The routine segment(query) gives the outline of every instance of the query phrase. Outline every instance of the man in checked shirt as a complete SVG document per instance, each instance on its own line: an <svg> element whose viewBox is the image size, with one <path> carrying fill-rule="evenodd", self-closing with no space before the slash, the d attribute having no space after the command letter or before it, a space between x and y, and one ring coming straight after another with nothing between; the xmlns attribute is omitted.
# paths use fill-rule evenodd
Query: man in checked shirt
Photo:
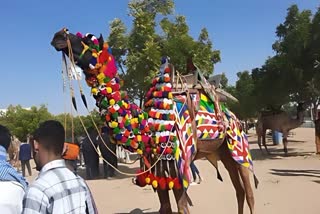
<svg viewBox="0 0 320 214"><path fill-rule="evenodd" d="M63 126L58 121L49 120L40 124L34 135L34 143L33 147L34 151L34 160L36 164L36 169L40 171L38 176L32 185L28 189L23 201L23 214L46 213L60 214L73 213L83 213L94 214L98 213L92 196L89 188L83 179L69 170L66 166L64 161L61 156L63 149L65 137L65 132Z"/></svg>

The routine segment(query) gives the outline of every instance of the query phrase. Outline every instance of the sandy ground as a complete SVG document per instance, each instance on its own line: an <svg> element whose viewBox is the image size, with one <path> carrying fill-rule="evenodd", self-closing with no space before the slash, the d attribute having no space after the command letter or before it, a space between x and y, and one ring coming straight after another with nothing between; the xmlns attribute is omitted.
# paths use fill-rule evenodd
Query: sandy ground
<svg viewBox="0 0 320 214"><path fill-rule="evenodd" d="M256 143L256 136L252 133L249 134L250 147L254 160L254 164L255 172L260 182L258 189L254 189L255 197L255 203L256 213L261 214L298 214L302 213L311 214L316 214L320 213L320 203L319 199L320 189L320 158L314 154L315 149L314 140L314 129L310 128L300 128L293 130L294 136L289 138L289 157L283 155L282 145L273 146L270 139L268 145L272 155L262 155ZM118 174L116 178L111 180L104 179L87 181L90 187L98 207L100 213L106 214L113 213L123 214L158 213L159 205L157 195L150 187L140 188L132 184L131 177L123 176ZM193 213L237 213L237 206L235 193L227 172L220 162L220 171L224 179L223 183L216 179L216 172L209 162L204 160L199 160L195 162L205 180L199 185L191 186L188 191L194 205L190 210ZM133 173L137 168L139 164L131 165L120 164L119 168L124 171ZM177 211L172 192L170 193L173 210ZM248 205L245 205L245 213L249 213ZM36 173L35 171L33 176L28 178L31 182Z"/></svg>

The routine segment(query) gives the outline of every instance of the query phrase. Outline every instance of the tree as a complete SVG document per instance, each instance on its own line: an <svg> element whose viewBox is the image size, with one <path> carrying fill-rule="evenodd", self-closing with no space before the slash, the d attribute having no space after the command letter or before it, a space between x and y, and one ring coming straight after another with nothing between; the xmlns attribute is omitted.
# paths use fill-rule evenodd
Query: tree
<svg viewBox="0 0 320 214"><path fill-rule="evenodd" d="M37 128L39 124L40 123L53 118L53 117L48 111L47 107L44 105L42 105L38 108L34 106L33 106L29 109L25 109L20 106L21 105L15 106L10 105L12 106L9 106L6 112L0 118L0 123L8 127L12 134L19 138L21 140L25 141L28 134L30 134L34 132Z"/></svg>
<svg viewBox="0 0 320 214"><path fill-rule="evenodd" d="M108 43L112 50L112 53L115 58L116 61L118 66L122 72L122 75L126 74L125 73L123 66L125 61L124 58L126 54L127 50L127 41L128 39L126 33L126 27L125 25L120 19L116 18L111 22L109 27L110 29L110 33L108 39Z"/></svg>
<svg viewBox="0 0 320 214"><path fill-rule="evenodd" d="M95 123L98 128L100 128L103 124L103 120L101 120L101 117L98 111L94 110L92 111L91 111L89 115L77 117L68 113L64 114L60 114L53 117L57 120L65 127L66 135L66 139L71 139L73 134L74 138L75 139L80 136L86 136L85 129L87 130L91 128L95 129ZM73 130L72 127L72 122L73 124ZM93 120L94 122L91 121Z"/></svg>
<svg viewBox="0 0 320 214"><path fill-rule="evenodd" d="M246 123L246 127L248 127L247 123L249 119L255 116L256 116L256 106L254 90L254 83L251 75L248 71L244 71L242 72L238 72L237 75L238 79L234 88L232 92L235 97L240 101L236 103L229 103L230 106L237 116Z"/></svg>
<svg viewBox="0 0 320 214"><path fill-rule="evenodd" d="M209 37L208 31L204 28L201 31L197 41L192 38L189 34L189 28L186 22L186 17L178 15L172 22L168 15L172 15L175 3L171 0L133 0L129 2L129 15L133 20L133 24L129 33L125 32L127 28L120 19L113 20L110 24L110 34L108 38L110 46L114 49L113 53L118 63L119 68L123 71L121 76L125 83L123 87L127 92L132 101L139 101L141 107L144 99L145 93L148 88L152 78L154 77L160 66L160 58L163 56L169 56L172 63L179 72L185 73L187 60L192 58L195 63L205 74L209 74L213 73L213 64L221 60L219 51L213 49L213 45Z"/></svg>
<svg viewBox="0 0 320 214"><path fill-rule="evenodd" d="M161 45L162 49L161 53L165 56L170 56L171 61L177 70L183 74L187 73L186 72L186 63L188 59L192 59L193 61L205 75L209 75L213 73L213 68L214 64L220 61L220 52L217 50L213 50L213 44L209 38L209 34L206 28L202 28L197 42L189 34L189 28L186 22L186 16L177 15L174 22L172 22L167 18L162 19L160 23L161 29L163 30L164 36L162 36L162 41Z"/></svg>
<svg viewBox="0 0 320 214"><path fill-rule="evenodd" d="M222 73L221 76L220 84L222 87L222 88L226 89L228 86L228 78L227 78L225 73Z"/></svg>
<svg viewBox="0 0 320 214"><path fill-rule="evenodd" d="M317 64L320 54L320 8L313 17L310 10L299 11L298 5L293 5L287 9L287 15L284 22L279 25L276 30L277 39L272 48L276 51L276 55L266 61L266 64L259 69L255 69L252 73L256 88L260 95L256 101L267 106L272 104L272 108L278 108L289 101L294 102L299 102L303 101L308 103L312 103L313 109L313 118L316 119L316 114L320 99L320 87L318 83L320 79L319 68ZM319 139L317 150L320 153L320 127L316 129L316 139ZM272 88L268 86L272 83Z"/></svg>
<svg viewBox="0 0 320 214"><path fill-rule="evenodd" d="M278 56L273 57L268 59L265 63L261 68L256 68L252 70L252 80L254 83L254 90L256 94L256 101L257 105L256 108L259 109L280 110L282 106L290 101L290 90L292 82L288 80L293 77L286 73L288 72L284 72L283 63L283 58Z"/></svg>

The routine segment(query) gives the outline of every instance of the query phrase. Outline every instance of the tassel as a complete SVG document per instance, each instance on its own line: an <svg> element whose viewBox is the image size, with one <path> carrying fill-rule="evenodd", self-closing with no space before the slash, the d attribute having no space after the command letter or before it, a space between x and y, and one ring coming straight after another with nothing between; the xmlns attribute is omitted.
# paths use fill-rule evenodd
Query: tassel
<svg viewBox="0 0 320 214"><path fill-rule="evenodd" d="M81 97L84 104L87 109L88 107L85 95L82 93L81 92Z"/></svg>
<svg viewBox="0 0 320 214"><path fill-rule="evenodd" d="M259 182L259 181L256 176L257 175L253 174L254 178L255 187L257 190Z"/></svg>
<svg viewBox="0 0 320 214"><path fill-rule="evenodd" d="M222 183L223 181L222 177L218 169L216 169L217 173L217 179L219 179Z"/></svg>
<svg viewBox="0 0 320 214"><path fill-rule="evenodd" d="M72 96L72 102L75 109L77 112L77 107L75 98L76 97Z"/></svg>

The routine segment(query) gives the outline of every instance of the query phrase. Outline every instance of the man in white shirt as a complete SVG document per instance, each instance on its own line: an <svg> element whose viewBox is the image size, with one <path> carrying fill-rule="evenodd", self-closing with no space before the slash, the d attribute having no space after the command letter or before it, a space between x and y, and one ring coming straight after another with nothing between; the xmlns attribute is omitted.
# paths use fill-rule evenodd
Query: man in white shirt
<svg viewBox="0 0 320 214"><path fill-rule="evenodd" d="M91 193L89 188L83 179L67 168L65 162L61 156L63 150L65 139L65 133L63 125L57 121L49 120L40 124L34 135L34 144L33 142L34 153L33 157L36 164L36 169L40 171L38 176L28 189L23 201L23 214L45 214L49 213L56 214L70 213L85 214L96 214L98 213Z"/></svg>
<svg viewBox="0 0 320 214"><path fill-rule="evenodd" d="M7 151L9 146L11 142L11 135L8 129L0 124L0 188L1 192L0 197L0 212L4 214L17 214L22 212L22 204L23 198L25 194L25 190L27 187L27 183L23 177L7 162Z"/></svg>

